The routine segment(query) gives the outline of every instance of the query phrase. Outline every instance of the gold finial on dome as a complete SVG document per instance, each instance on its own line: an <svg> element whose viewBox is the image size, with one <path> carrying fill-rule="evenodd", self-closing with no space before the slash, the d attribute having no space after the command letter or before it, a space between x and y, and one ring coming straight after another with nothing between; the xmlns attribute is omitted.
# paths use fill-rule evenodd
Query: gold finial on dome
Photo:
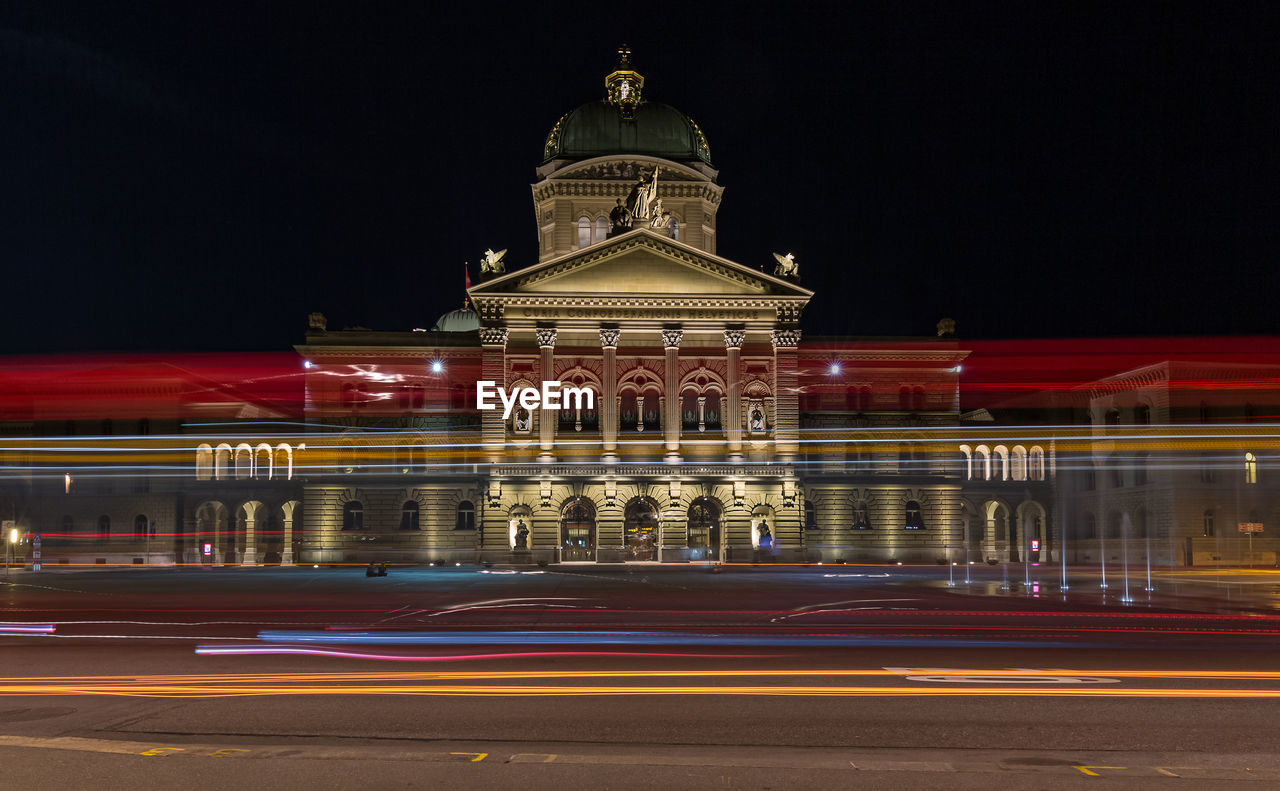
<svg viewBox="0 0 1280 791"><path fill-rule="evenodd" d="M615 69L605 79L608 103L618 108L620 114L625 118L632 118L635 110L643 101L643 93L644 77L632 69L630 60L631 52L630 48L624 45L618 48L619 61Z"/></svg>

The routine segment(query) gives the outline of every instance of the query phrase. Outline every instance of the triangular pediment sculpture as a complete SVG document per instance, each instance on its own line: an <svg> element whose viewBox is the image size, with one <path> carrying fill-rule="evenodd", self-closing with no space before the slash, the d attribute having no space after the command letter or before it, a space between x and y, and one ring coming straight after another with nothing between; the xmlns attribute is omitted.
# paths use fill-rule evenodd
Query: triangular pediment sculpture
<svg viewBox="0 0 1280 791"><path fill-rule="evenodd" d="M813 293L793 282L705 252L647 229L637 229L557 258L506 274L472 287L472 298L504 294L608 295L615 298L622 295L734 297L811 297Z"/></svg>

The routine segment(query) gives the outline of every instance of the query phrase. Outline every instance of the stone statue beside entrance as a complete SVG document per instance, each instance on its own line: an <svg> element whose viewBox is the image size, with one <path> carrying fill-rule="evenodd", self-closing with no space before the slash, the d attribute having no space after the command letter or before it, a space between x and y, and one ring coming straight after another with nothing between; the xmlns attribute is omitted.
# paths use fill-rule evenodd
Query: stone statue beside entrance
<svg viewBox="0 0 1280 791"><path fill-rule="evenodd" d="M514 549L528 549L528 537L530 532L523 519L519 520L515 531L514 544Z"/></svg>

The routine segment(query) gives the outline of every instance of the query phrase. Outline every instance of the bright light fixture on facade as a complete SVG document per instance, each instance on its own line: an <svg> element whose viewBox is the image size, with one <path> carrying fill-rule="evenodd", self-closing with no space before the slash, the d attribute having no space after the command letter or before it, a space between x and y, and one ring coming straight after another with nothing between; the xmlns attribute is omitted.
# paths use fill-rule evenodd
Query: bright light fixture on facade
<svg viewBox="0 0 1280 791"><path fill-rule="evenodd" d="M304 369L312 369L315 365L309 360L304 360L303 365Z"/></svg>
<svg viewBox="0 0 1280 791"><path fill-rule="evenodd" d="M829 365L829 373L832 375L838 375L841 371L841 367L839 363L834 363L834 362Z"/></svg>
<svg viewBox="0 0 1280 791"><path fill-rule="evenodd" d="M432 373L442 373L444 369L444 365L442 361L438 360L433 360L430 364L430 369Z"/></svg>
<svg viewBox="0 0 1280 791"><path fill-rule="evenodd" d="M954 373L958 374L962 371L962 366L960 365L956 365L953 369Z"/></svg>
<svg viewBox="0 0 1280 791"><path fill-rule="evenodd" d="M9 543L14 544L18 543L19 533L18 528L11 528L9 535Z"/></svg>

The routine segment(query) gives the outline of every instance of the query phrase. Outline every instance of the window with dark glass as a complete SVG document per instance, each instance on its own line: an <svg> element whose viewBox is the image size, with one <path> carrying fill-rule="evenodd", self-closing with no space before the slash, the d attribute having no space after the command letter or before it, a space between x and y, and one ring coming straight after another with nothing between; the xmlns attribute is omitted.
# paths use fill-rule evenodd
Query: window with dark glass
<svg viewBox="0 0 1280 791"><path fill-rule="evenodd" d="M476 530L476 512L474 504L470 501L463 501L459 503L457 509L455 530Z"/></svg>
<svg viewBox="0 0 1280 791"><path fill-rule="evenodd" d="M419 530L419 504L415 501L405 501L402 506L400 525L400 530Z"/></svg>
<svg viewBox="0 0 1280 791"><path fill-rule="evenodd" d="M918 530L924 528L920 504L915 500L907 502L905 506L904 523L905 530Z"/></svg>
<svg viewBox="0 0 1280 791"><path fill-rule="evenodd" d="M142 514L135 515L134 526L134 533L138 536L145 536L150 534L149 520L146 516Z"/></svg>
<svg viewBox="0 0 1280 791"><path fill-rule="evenodd" d="M111 530L111 521L109 516L105 515L101 515L97 521L97 531L100 536L106 536L110 534Z"/></svg>
<svg viewBox="0 0 1280 791"><path fill-rule="evenodd" d="M1215 535L1214 516L1214 512L1212 509L1204 510L1203 516L1202 529L1202 536L1207 537L1211 537Z"/></svg>
<svg viewBox="0 0 1280 791"><path fill-rule="evenodd" d="M344 505L342 530L346 531L359 530L364 530L364 514L362 503L358 501L349 501Z"/></svg>
<svg viewBox="0 0 1280 791"><path fill-rule="evenodd" d="M818 530L818 525L816 519L816 510L813 502L805 499L804 508L805 530Z"/></svg>

